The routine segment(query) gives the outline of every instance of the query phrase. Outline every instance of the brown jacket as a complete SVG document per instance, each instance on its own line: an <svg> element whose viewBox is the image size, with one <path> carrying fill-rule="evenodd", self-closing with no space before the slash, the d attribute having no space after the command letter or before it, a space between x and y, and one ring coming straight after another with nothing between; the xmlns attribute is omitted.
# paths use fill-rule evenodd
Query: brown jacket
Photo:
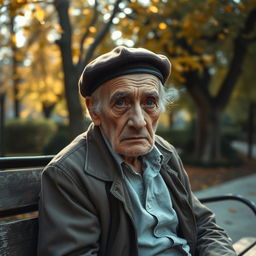
<svg viewBox="0 0 256 256"><path fill-rule="evenodd" d="M130 209L129 198L122 181L121 174L117 172L117 166L102 138L99 128L92 125L87 132L76 138L68 147L61 151L45 169L42 175L42 186L39 215L39 229L38 256L82 255L119 256L137 256L137 239ZM215 256L236 255L232 247L230 240L224 231L215 224L214 215L194 197L191 191L187 175L177 154L173 147L161 138L157 136L156 145L164 157L161 173L170 191L175 209L179 219L179 227L178 234L186 239L190 246L192 255Z"/></svg>

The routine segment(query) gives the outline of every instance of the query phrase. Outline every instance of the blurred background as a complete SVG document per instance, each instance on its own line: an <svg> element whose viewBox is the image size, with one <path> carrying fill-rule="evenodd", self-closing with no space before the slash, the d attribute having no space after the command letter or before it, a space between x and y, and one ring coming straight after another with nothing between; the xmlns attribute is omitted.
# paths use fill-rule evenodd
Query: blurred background
<svg viewBox="0 0 256 256"><path fill-rule="evenodd" d="M86 115L83 99L79 95L77 83L84 66L94 58L118 45L125 45L131 47L144 47L167 56L172 64L172 74L166 86L174 88L174 102L168 106L166 113L162 115L157 133L163 136L177 148L185 164L191 166L200 166L214 168L239 168L239 176L249 162L250 172L255 172L256 138L256 0L126 0L51 0L47 1L33 0L0 0L0 156L40 155L55 154L66 145L77 135L85 130L90 122Z"/></svg>

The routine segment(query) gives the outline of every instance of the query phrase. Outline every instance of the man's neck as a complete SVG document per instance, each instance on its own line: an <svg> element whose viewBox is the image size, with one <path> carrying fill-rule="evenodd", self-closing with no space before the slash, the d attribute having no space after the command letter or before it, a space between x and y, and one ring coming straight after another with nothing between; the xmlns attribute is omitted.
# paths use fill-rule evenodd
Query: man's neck
<svg viewBox="0 0 256 256"><path fill-rule="evenodd" d="M143 172L142 163L141 159L138 157L128 157L122 156L123 159L125 163L126 163L131 166L134 170L135 171L138 173L142 173Z"/></svg>

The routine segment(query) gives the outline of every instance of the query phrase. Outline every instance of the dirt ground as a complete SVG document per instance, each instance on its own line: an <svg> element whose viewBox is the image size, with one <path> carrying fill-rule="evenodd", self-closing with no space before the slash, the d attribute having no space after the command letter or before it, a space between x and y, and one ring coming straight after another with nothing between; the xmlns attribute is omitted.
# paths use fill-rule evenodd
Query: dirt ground
<svg viewBox="0 0 256 256"><path fill-rule="evenodd" d="M230 180L256 173L256 159L252 160L246 160L246 161L243 165L235 167L223 168L224 167L212 168L198 167L186 165L184 166L189 176L191 184L192 190L195 191L205 189L211 186L217 185Z"/></svg>

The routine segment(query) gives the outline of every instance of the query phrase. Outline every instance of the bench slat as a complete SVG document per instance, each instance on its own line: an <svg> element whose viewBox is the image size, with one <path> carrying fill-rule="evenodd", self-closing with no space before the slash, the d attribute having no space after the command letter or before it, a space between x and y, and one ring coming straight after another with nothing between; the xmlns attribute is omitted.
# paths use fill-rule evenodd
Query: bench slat
<svg viewBox="0 0 256 256"><path fill-rule="evenodd" d="M42 168L35 168L33 169L29 169L9 171L1 171L0 174L0 212L4 210L9 210L21 207L25 207L31 205L38 205L38 198L40 190L40 177Z"/></svg>
<svg viewBox="0 0 256 256"><path fill-rule="evenodd" d="M256 254L256 244L255 246L256 238L254 237L245 237L234 243L233 247L239 256L241 252L242 254L245 250L251 246L253 247L249 250L245 252L246 253L241 255L248 256L255 256ZM255 244L254 245L254 246L251 245Z"/></svg>
<svg viewBox="0 0 256 256"><path fill-rule="evenodd" d="M20 220L7 223L0 223L0 256L32 256L36 255L37 245L38 223L37 218L32 218L30 219Z"/></svg>

